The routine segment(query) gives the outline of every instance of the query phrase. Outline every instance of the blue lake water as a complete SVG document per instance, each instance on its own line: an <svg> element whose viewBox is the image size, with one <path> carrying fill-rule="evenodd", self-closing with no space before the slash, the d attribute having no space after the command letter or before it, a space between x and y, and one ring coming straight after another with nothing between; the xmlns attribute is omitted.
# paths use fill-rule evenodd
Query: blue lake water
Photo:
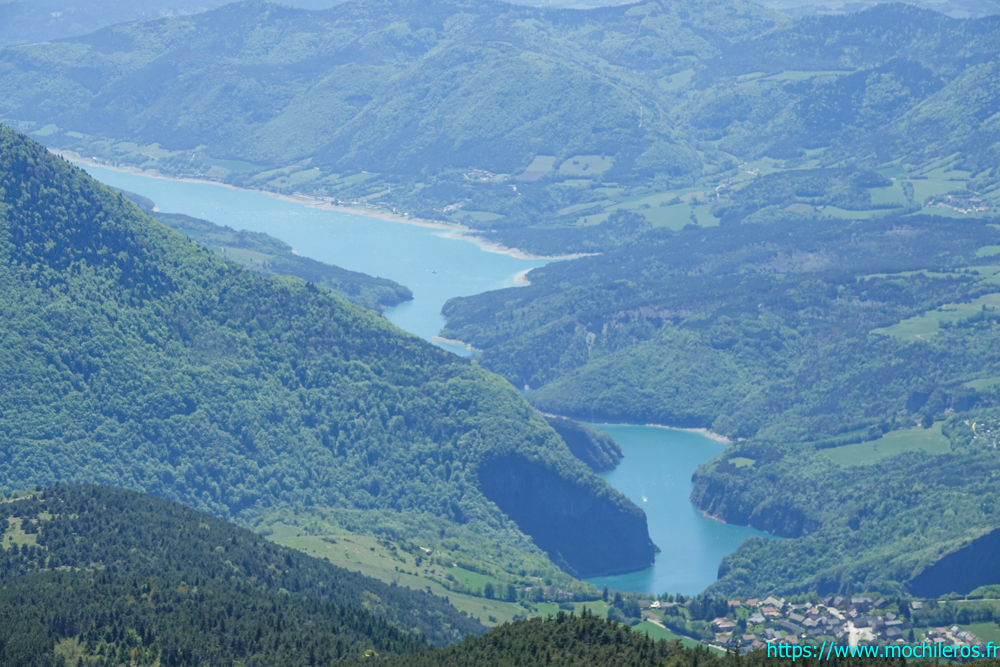
<svg viewBox="0 0 1000 667"><path fill-rule="evenodd" d="M514 278L520 272L546 264L548 260L526 260L487 250L472 241L447 237L445 231L343 212L323 210L261 194L202 183L190 183L148 177L78 164L91 175L105 184L142 195L153 200L161 212L185 214L237 229L267 233L287 243L301 255L348 269L394 280L412 289L414 300L385 311L385 315L397 326L426 339L436 336L446 322L439 312L448 298L470 295L514 285ZM464 347L438 343L442 347L462 355L469 354Z"/></svg>
<svg viewBox="0 0 1000 667"><path fill-rule="evenodd" d="M719 564L724 556L735 551L743 540L752 536L770 537L764 533L751 528L726 524L702 516L689 501L693 486L691 475L699 465L721 453L726 446L698 433L647 426L592 424L610 434L621 446L625 456L615 470L600 475L646 512L650 537L662 551L657 554L654 566L639 572L586 580L600 587L656 594L669 593L696 594L715 581Z"/></svg>
<svg viewBox="0 0 1000 667"><path fill-rule="evenodd" d="M546 264L546 260L526 260L486 251L472 241L450 238L439 230L341 212L322 210L260 194L208 184L171 181L80 165L101 182L151 198L162 212L186 214L238 229L267 233L288 243L301 255L354 270L394 280L412 289L415 299L385 312L388 319L402 328L426 339L436 336L445 322L439 311L449 298L512 286L518 272ZM626 454L618 468L601 476L646 511L651 538L661 549L654 566L641 572L589 580L596 585L648 593L698 593L715 580L719 562L748 536L765 534L749 528L723 524L701 516L690 503L691 475L698 465L721 453L725 446L699 434L645 426L595 425L613 435ZM438 343L456 353L467 354L465 348Z"/></svg>

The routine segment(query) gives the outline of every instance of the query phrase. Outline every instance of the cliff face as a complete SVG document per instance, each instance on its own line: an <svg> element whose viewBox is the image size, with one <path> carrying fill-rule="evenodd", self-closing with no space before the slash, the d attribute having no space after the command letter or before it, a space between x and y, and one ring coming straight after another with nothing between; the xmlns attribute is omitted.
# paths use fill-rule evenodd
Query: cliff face
<svg viewBox="0 0 1000 667"><path fill-rule="evenodd" d="M575 456L586 464L595 472L604 472L612 470L616 467L623 456L622 450L616 441L609 435L597 429L561 416L545 416L546 421L561 437Z"/></svg>
<svg viewBox="0 0 1000 667"><path fill-rule="evenodd" d="M695 487L691 496L692 503L700 510L729 524L749 526L776 536L788 538L800 537L815 532L819 527L819 523L809 517L803 509L787 504L780 499L749 497L742 493L738 479L711 471L694 475Z"/></svg>
<svg viewBox="0 0 1000 667"><path fill-rule="evenodd" d="M641 570L652 565L657 548L649 537L645 514L629 500L599 480L583 478L575 479L543 464L515 454L502 456L483 463L479 469L480 487L485 496L499 507L558 564L571 574L582 578L617 574Z"/></svg>
<svg viewBox="0 0 1000 667"><path fill-rule="evenodd" d="M966 594L981 586L996 584L1000 584L1000 528L972 541L966 546L948 554L913 577L907 586L912 594L919 597L937 597L951 593Z"/></svg>

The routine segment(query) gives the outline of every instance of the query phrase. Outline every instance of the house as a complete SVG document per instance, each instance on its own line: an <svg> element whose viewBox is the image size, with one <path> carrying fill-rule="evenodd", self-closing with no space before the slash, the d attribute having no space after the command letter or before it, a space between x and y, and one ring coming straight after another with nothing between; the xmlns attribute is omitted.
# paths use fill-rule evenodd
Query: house
<svg viewBox="0 0 1000 667"><path fill-rule="evenodd" d="M890 640L898 639L902 637L902 631L894 627L886 629L885 634L886 638Z"/></svg>
<svg viewBox="0 0 1000 667"><path fill-rule="evenodd" d="M801 627L790 621L786 620L782 620L777 624L783 629L794 635L801 633Z"/></svg>
<svg viewBox="0 0 1000 667"><path fill-rule="evenodd" d="M884 598L880 598L874 602L872 607L877 609L882 607L886 604L886 600Z"/></svg>
<svg viewBox="0 0 1000 667"><path fill-rule="evenodd" d="M769 606L779 608L783 605L783 601L777 600L772 596L768 596L761 604L765 606Z"/></svg>
<svg viewBox="0 0 1000 667"><path fill-rule="evenodd" d="M770 617L776 617L780 616L779 610L774 607L770 606L766 606L761 609L761 613L765 616Z"/></svg>
<svg viewBox="0 0 1000 667"><path fill-rule="evenodd" d="M650 608L654 609L658 609L662 606L660 601L652 601L650 604Z"/></svg>
<svg viewBox="0 0 1000 667"><path fill-rule="evenodd" d="M923 606L922 602L918 601L911 601L909 604L911 610L922 610Z"/></svg>
<svg viewBox="0 0 1000 667"><path fill-rule="evenodd" d="M726 605L730 608L737 608L742 606L742 603L738 600L729 600Z"/></svg>
<svg viewBox="0 0 1000 667"><path fill-rule="evenodd" d="M789 620L797 624L801 624L805 619L805 617L797 613L793 613L788 616Z"/></svg>
<svg viewBox="0 0 1000 667"><path fill-rule="evenodd" d="M731 632L735 627L735 623L724 618L716 618L711 623L712 629L716 632Z"/></svg>
<svg viewBox="0 0 1000 667"><path fill-rule="evenodd" d="M842 606L844 599L843 597L838 596L833 599L833 606L838 608Z"/></svg>
<svg viewBox="0 0 1000 667"><path fill-rule="evenodd" d="M648 600L639 600L638 604L640 609L647 609L651 608L651 602Z"/></svg>
<svg viewBox="0 0 1000 667"><path fill-rule="evenodd" d="M752 607L756 607L760 605L759 600L755 598L751 598L746 600L745 604L748 606Z"/></svg>
<svg viewBox="0 0 1000 667"><path fill-rule="evenodd" d="M756 612L750 616L748 620L749 624L756 625L761 624L765 622L765 616L759 612Z"/></svg>
<svg viewBox="0 0 1000 667"><path fill-rule="evenodd" d="M764 630L764 635L766 639L771 640L780 639L781 637L780 633L776 630L768 628Z"/></svg>
<svg viewBox="0 0 1000 667"><path fill-rule="evenodd" d="M741 643L744 645L748 645L755 641L756 637L752 634L744 634L741 638Z"/></svg>
<svg viewBox="0 0 1000 667"><path fill-rule="evenodd" d="M867 597L852 597L850 603L850 605L857 609L861 611L866 611L871 608L872 604L872 600Z"/></svg>

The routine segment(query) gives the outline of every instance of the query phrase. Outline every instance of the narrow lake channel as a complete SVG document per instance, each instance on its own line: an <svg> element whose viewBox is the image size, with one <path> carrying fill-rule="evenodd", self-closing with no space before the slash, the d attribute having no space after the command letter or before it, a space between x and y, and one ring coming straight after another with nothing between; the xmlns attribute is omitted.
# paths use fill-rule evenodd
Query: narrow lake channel
<svg viewBox="0 0 1000 667"><path fill-rule="evenodd" d="M526 260L486 250L471 241L453 238L441 230L335 211L327 211L264 195L207 184L160 179L78 164L102 183L148 197L164 212L185 214L237 229L267 233L287 243L301 255L353 270L394 280L412 289L414 299L384 313L395 325L428 340L437 335L445 322L439 311L448 299L513 286L517 273L546 264L548 260ZM651 538L662 549L654 566L641 572L589 580L596 585L648 593L698 593L715 580L719 562L748 536L765 534L749 528L728 525L701 516L689 501L692 485L690 477L698 465L721 453L725 446L700 434L646 426L594 424L615 437L626 454L618 468L601 476L646 511ZM469 354L465 347L436 343L456 353Z"/></svg>

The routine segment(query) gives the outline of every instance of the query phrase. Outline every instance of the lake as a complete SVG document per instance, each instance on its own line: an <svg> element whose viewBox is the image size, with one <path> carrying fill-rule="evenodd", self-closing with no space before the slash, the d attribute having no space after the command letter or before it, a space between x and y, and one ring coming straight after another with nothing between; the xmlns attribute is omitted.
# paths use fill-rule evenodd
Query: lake
<svg viewBox="0 0 1000 667"><path fill-rule="evenodd" d="M591 424L611 435L621 446L624 456L617 467L601 476L646 512L650 536L660 549L653 567L639 572L587 580L597 586L655 594L670 593L696 594L716 580L718 566L724 556L734 551L744 539L753 536L770 537L766 533L747 527L730 525L704 517L689 501L694 485L690 479L697 466L720 454L726 446L699 433L650 426Z"/></svg>
<svg viewBox="0 0 1000 667"><path fill-rule="evenodd" d="M386 311L386 316L398 326L427 340L438 334L445 322L439 311L449 298L512 286L517 273L545 264L548 260L525 260L487 250L466 239L456 239L439 230L337 211L327 211L257 193L242 191L209 184L172 181L81 165L90 174L106 184L146 196L163 212L182 213L239 229L267 233L286 242L303 256L396 281L412 289L414 300ZM719 562L748 536L765 534L747 527L731 526L702 517L690 503L691 475L698 465L721 453L725 446L697 433L643 426L597 425L618 440L626 456L615 470L601 476L646 511L651 538L661 549L654 566L641 572L589 580L596 585L648 593L698 593L715 580ZM469 354L464 347L437 343L459 354Z"/></svg>
<svg viewBox="0 0 1000 667"><path fill-rule="evenodd" d="M105 184L142 195L153 200L161 212L181 213L238 229L267 233L289 244L298 254L348 269L393 280L412 289L414 300L385 311L387 318L399 327L426 339L437 335L445 323L440 311L447 299L513 286L517 273L546 264L550 260L526 260L487 250L471 240L450 238L447 231L343 212L324 210L254 192L243 191L211 184L173 181L77 164ZM470 354L465 347L437 342L440 346L462 355Z"/></svg>

